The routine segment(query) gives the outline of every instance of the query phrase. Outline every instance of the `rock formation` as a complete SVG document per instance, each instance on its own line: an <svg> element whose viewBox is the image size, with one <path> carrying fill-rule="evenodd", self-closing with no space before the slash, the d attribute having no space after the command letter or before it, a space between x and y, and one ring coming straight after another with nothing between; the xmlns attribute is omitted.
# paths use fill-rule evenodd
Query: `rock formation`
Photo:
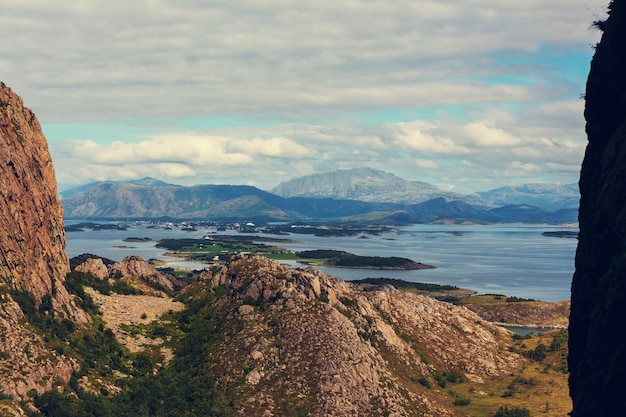
<svg viewBox="0 0 626 417"><path fill-rule="evenodd" d="M140 256L132 255L127 256L120 262L109 263L112 261L105 262L102 258L93 255L85 254L72 259L71 263L82 258L83 262L75 266L74 270L80 272L90 274L101 280L113 278L121 278L126 279L129 284L134 286L143 292L157 295L161 292L153 288L159 288L168 291L174 290L175 286L183 286L187 283L181 281L170 275L160 272Z"/></svg>
<svg viewBox="0 0 626 417"><path fill-rule="evenodd" d="M597 46L587 83L585 116L587 121L588 144L581 172L580 185L581 194L579 243L576 256L576 268L572 285L569 349L570 389L573 402L573 417L610 415L626 415L626 397L622 394L626 376L626 327L624 323L626 315L626 208L624 201L626 183L626 0L613 0L609 7L609 18L603 22L597 22L597 26L604 31L601 41Z"/></svg>
<svg viewBox="0 0 626 417"><path fill-rule="evenodd" d="M69 262L65 250L65 235L63 227L63 214L57 193L55 176L46 140L34 113L23 106L22 99L3 83L0 83L0 332L0 376L0 390L22 400L30 390L42 392L67 383L76 365L75 361L48 349L40 336L29 327L19 306L12 298L11 291L21 291L32 295L37 305L48 295L53 309L49 313L61 318L70 318L77 326L88 322L88 318L75 304L63 285L66 274L69 270Z"/></svg>
<svg viewBox="0 0 626 417"><path fill-rule="evenodd" d="M436 392L414 382L419 378L431 380L439 372L456 372L477 383L498 375L508 375L522 363L520 357L501 348L511 335L506 330L489 324L467 309L422 296L399 292L390 286L364 291L356 286L336 279L316 269L290 269L265 258L240 255L233 258L218 271L204 273L201 277L210 286L232 289L232 293L218 300L218 313L226 322L224 328L228 329L213 352L210 372L216 376L219 389L236 390L241 400L241 415L285 415L287 405L309 415L342 416L348 415L447 416L457 415Z"/></svg>

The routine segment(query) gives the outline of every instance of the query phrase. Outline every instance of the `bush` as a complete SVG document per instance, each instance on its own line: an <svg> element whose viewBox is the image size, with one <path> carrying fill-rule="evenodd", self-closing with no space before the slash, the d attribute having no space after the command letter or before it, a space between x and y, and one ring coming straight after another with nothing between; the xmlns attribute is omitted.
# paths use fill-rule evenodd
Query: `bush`
<svg viewBox="0 0 626 417"><path fill-rule="evenodd" d="M468 406L471 402L472 401L468 398L462 397L458 398L457 398L453 401L453 405L458 406Z"/></svg>
<svg viewBox="0 0 626 417"><path fill-rule="evenodd" d="M514 407L510 409L506 406L501 406L498 410L493 417L530 417L530 412L527 408Z"/></svg>
<svg viewBox="0 0 626 417"><path fill-rule="evenodd" d="M540 343L539 343L534 350L525 351L523 355L527 357L530 359L540 362L544 360L546 358L547 354L547 348L544 344Z"/></svg>

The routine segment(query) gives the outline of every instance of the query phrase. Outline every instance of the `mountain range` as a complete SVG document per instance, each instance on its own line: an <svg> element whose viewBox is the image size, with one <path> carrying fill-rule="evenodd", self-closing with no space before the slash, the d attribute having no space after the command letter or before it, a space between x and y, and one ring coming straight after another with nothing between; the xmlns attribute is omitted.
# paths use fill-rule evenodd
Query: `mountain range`
<svg viewBox="0 0 626 417"><path fill-rule="evenodd" d="M66 218L155 218L166 217L182 219L281 221L304 221L325 220L398 223L454 222L575 222L577 217L577 194L573 186L560 186L553 184L530 184L465 195L442 190L428 183L404 180L392 174L368 168L360 168L311 175L290 180L280 184L269 193L252 186L234 185L206 185L184 186L170 184L151 178L125 182L99 182L61 192Z"/></svg>

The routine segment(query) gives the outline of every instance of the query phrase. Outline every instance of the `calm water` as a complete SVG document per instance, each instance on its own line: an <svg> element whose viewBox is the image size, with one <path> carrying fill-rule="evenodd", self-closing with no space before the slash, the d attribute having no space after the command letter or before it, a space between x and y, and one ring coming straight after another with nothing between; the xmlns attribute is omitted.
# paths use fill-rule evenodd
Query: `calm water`
<svg viewBox="0 0 626 417"><path fill-rule="evenodd" d="M438 269L411 271L382 271L321 267L326 272L342 279L357 279L371 277L385 277L403 279L409 281L456 285L483 293L497 293L512 296L550 301L569 300L571 279L574 271L574 259L577 240L541 236L543 231L573 230L569 228L547 225L505 224L507 225L450 226L416 225L400 228L398 233L389 233L364 239L357 237L318 237L307 235L293 235L289 237L300 242L281 246L298 251L312 249L335 249L368 256L397 256L436 266ZM161 238L200 238L215 229L199 229L193 233L179 230L148 229L142 226L132 226L126 231L96 231L72 232L67 234L67 253L71 257L84 253L92 253L115 260L120 260L127 255L136 254L148 259L152 258L170 260L161 249L155 248L155 241ZM173 262L170 266L200 269L206 265L188 262ZM151 237L153 242L122 242L127 237Z"/></svg>

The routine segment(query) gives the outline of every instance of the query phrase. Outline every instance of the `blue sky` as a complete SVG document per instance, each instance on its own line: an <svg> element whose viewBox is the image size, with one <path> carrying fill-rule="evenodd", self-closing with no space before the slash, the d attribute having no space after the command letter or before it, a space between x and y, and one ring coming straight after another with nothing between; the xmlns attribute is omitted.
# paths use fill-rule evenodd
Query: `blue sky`
<svg viewBox="0 0 626 417"><path fill-rule="evenodd" d="M185 0L87 1L0 0L0 79L13 88L36 113L47 137L61 191L91 181L135 179L150 176L176 184L251 184L267 190L288 179L317 172L360 167L375 167L406 179L429 182L441 188L466 193L527 182L576 183L586 143L581 96L598 32L590 28L593 21L604 17L608 0L542 0L356 1L215 1Z"/></svg>

